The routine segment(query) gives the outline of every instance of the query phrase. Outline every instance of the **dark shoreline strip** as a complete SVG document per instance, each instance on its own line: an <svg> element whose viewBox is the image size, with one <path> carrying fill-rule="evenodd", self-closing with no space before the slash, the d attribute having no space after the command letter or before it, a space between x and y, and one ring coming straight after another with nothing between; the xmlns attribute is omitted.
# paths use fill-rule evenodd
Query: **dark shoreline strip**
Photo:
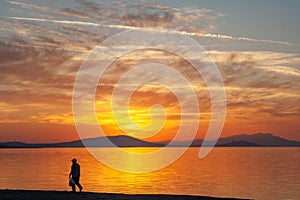
<svg viewBox="0 0 300 200"><path fill-rule="evenodd" d="M89 192L75 193L64 191L51 191L29 190L8 190L10 189L5 190L1 189L0 192L0 200L41 200L39 199L48 200L69 200L67 199L76 200L109 200L113 199L118 200L172 200L239 200L235 198L227 198L205 197L201 196L181 195L173 195L151 194L128 194L106 193L97 193Z"/></svg>

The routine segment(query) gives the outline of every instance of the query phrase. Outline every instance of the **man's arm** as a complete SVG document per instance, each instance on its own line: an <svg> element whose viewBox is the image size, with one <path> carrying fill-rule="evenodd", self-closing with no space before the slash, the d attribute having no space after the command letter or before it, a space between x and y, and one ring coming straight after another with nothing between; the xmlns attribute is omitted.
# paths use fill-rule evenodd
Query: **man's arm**
<svg viewBox="0 0 300 200"><path fill-rule="evenodd" d="M73 167L71 165L71 169L69 175L69 179L73 173L72 174L73 170Z"/></svg>

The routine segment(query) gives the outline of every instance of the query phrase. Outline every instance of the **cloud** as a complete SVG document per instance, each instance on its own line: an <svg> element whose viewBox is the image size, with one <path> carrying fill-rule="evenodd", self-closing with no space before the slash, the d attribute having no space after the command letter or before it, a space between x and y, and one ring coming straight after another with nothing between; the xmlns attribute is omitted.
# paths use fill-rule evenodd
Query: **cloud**
<svg viewBox="0 0 300 200"><path fill-rule="evenodd" d="M300 87L298 86L299 78L299 54L271 52L259 52L255 51L251 52L236 52L210 51L209 53L212 58L218 65L223 77L226 88L228 111L230 113L234 113L235 117L241 116L248 117L255 115L257 117L266 115L278 118L285 118L289 116L300 116L300 108L297 103L300 98ZM283 63L287 66L282 66Z"/></svg>
<svg viewBox="0 0 300 200"><path fill-rule="evenodd" d="M296 44L288 42L283 41L267 40L261 40L252 38L244 37L236 37L227 35L219 34L201 34L198 36L210 38L214 38L228 40L245 41L253 42L264 43L278 44L285 45L293 46L297 45L298 46L300 44ZM191 35L195 35L197 34L191 33L189 34Z"/></svg>
<svg viewBox="0 0 300 200"><path fill-rule="evenodd" d="M71 21L79 21L86 20L87 24L92 25L98 24L109 25L113 24L128 27L162 27L175 28L179 30L185 29L186 30L199 32L203 33L212 28L211 22L223 15L206 9L192 8L173 8L150 3L139 3L135 4L129 3L116 2L112 4L106 3L99 3L83 0L79 0L74 6L68 7L59 7L52 9L41 3L33 5L28 3L13 1L7 2L20 8L14 8L20 11L27 11L27 18L46 19L50 19L54 16L59 20L64 22ZM34 15L31 11L32 10L37 11ZM39 17L33 17L39 15Z"/></svg>
<svg viewBox="0 0 300 200"><path fill-rule="evenodd" d="M0 46L0 92L1 96L0 105L2 111L0 120L8 122L32 121L44 123L70 123L71 115L71 96L75 75L81 64L91 50L102 41L112 35L124 30L148 30L152 27L161 32L171 29L174 33L199 38L217 43L223 41L248 42L254 46L258 43L291 46L298 45L282 41L262 40L211 33L215 28L215 22L224 16L220 13L206 9L192 8L173 8L152 3L143 3L135 4L119 2L111 3L96 3L84 0L79 0L71 6L58 5L54 7L44 5L40 2L34 5L30 2L8 1L16 11L9 15L0 17L0 23L3 30ZM298 54L269 51L247 51L241 52L209 51L210 56L217 64L224 80L227 98L229 116L235 119L244 118L256 118L260 120L267 116L278 118L286 118L292 116L299 116L299 68L300 60ZM126 55L120 58L110 66L98 88L97 100L103 104L98 108L104 112L104 117L108 115L110 95L119 77L128 70L140 63L153 61L173 67L186 77L196 91L200 104L201 112L210 113L210 97L204 82L188 62L175 56L171 56L166 52L149 52L141 51ZM179 113L175 110L178 106L176 98L164 88L153 88L149 86L140 87L133 99L137 107L150 106L150 102L160 102L172 112ZM169 118L177 120L179 116L175 114ZM112 121L100 118L108 123ZM143 79L142 74L136 79ZM209 121L209 114L204 118Z"/></svg>
<svg viewBox="0 0 300 200"><path fill-rule="evenodd" d="M32 5L27 3L12 1L11 4L20 6L24 9L35 10L40 11L41 17L13 17L14 19L23 20L74 25L91 26L113 28L126 30L150 27L167 28L175 30L180 34L207 38L211 38L219 40L229 40L276 44L285 45L298 45L289 42L268 40L261 40L245 37L235 37L227 35L208 33L215 29L214 22L218 19L223 17L223 14L208 9L188 7L178 8L163 6L152 3L138 3L134 4L118 2L112 4L91 2L86 0L77 0L78 5L70 7L59 7L55 9L49 9L48 7L41 5Z"/></svg>
<svg viewBox="0 0 300 200"><path fill-rule="evenodd" d="M128 3L116 2L111 5L103 3L96 3L84 0L80 0L76 1L82 6L72 9L68 9L69 13L75 13L78 17L78 13L82 13L82 16L86 16L86 13L93 13L93 15L89 15L91 19L94 19L103 23L101 24L112 24L129 26L136 27L159 27L170 28L180 30L187 30L192 32L196 31L201 33L206 32L212 28L212 22L218 18L223 16L220 13L214 12L210 10L197 8L174 8L163 6L153 3Z"/></svg>
<svg viewBox="0 0 300 200"><path fill-rule="evenodd" d="M103 27L115 29L136 30L142 30L148 27L152 28L155 27L161 28L164 27L171 28L173 27L163 26L160 21L159 23L155 20L154 22L145 20L147 22L133 20L128 22L123 25L116 24L108 25L91 22L81 21L60 20L42 19L36 18L14 17L9 17L9 18L18 20L33 21L53 23L72 25L92 26L99 27ZM203 30L196 30L192 28L191 32L183 30L176 28L173 34L178 34L190 36L194 36L204 38L210 38L220 40L226 40L243 41L261 43L265 43L285 45L292 46L298 46L298 44L288 42L271 40L261 40L252 38L244 37L237 37L226 35L219 34L201 33L202 32L207 32ZM136 18L140 20L144 20L137 14L132 14L132 16L127 18ZM165 32L169 33L173 31L165 29L156 29L156 31ZM149 18L153 18L153 16L148 16ZM149 30L155 30L154 28Z"/></svg>
<svg viewBox="0 0 300 200"><path fill-rule="evenodd" d="M300 70L292 67L282 66L275 66L277 67L271 66L264 66L259 68L261 68L261 69L272 72L275 72L283 75L292 76L300 77Z"/></svg>
<svg viewBox="0 0 300 200"><path fill-rule="evenodd" d="M258 71L261 70L264 72L275 72L270 74L275 76L277 72L278 75L286 76L287 79L293 79L294 75L296 79L300 74L299 68L300 60L300 55L293 53L281 53L269 51L245 51L241 52L225 51L209 51L209 53L212 57L214 61L223 65L227 65L228 70L234 70L234 69L252 71L254 74L253 69ZM241 66L245 67L242 69Z"/></svg>
<svg viewBox="0 0 300 200"><path fill-rule="evenodd" d="M53 51L49 51L46 47L41 51L38 49L25 45L27 43L22 41L25 47L16 47L14 42L11 44L0 44L0 57L1 61L0 66L0 93L1 97L0 104L6 105L1 110L0 122L27 122L33 120L37 122L41 121L46 122L47 116L60 115L71 112L70 109L71 95L74 79L73 64L77 63L68 61L70 56Z"/></svg>

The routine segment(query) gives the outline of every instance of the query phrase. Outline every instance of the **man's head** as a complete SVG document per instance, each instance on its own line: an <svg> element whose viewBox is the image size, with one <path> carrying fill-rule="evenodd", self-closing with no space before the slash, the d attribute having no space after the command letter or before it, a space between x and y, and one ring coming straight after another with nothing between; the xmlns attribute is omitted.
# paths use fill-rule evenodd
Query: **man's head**
<svg viewBox="0 0 300 200"><path fill-rule="evenodd" d="M76 163L77 161L76 157L75 159L74 157L72 160L73 163Z"/></svg>

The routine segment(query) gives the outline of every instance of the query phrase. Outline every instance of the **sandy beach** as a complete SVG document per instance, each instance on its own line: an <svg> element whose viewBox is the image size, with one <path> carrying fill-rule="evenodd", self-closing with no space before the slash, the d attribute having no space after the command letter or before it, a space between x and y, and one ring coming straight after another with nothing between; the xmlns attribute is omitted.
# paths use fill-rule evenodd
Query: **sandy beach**
<svg viewBox="0 0 300 200"><path fill-rule="evenodd" d="M28 200L26 199L35 200L41 200L39 199L48 200L64 200L68 199L77 200L109 200L113 199L118 200L148 200L152 199L159 200L213 200L223 200L221 199L228 200L236 198L224 198L208 197L200 196L178 195L173 195L151 194L125 194L103 193L96 193L88 192L76 193L64 191L47 191L25 190L0 190L0 200Z"/></svg>

